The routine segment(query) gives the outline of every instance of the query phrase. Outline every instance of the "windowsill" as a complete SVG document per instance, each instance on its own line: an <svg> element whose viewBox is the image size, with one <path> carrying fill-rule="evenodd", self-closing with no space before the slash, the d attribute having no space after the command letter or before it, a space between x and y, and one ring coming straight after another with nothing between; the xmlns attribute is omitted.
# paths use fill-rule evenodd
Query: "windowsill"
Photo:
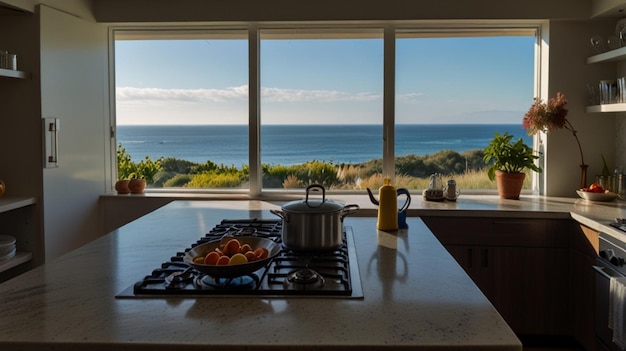
<svg viewBox="0 0 626 351"><path fill-rule="evenodd" d="M247 193L234 191L232 192L214 193L174 189L170 190L162 189L157 190L147 189L143 194L125 194L107 193L100 197L112 199L158 199L174 201L179 200L234 201L257 201L281 206L284 202L303 200L305 196L304 188L292 191L279 191L263 193L262 195L254 197ZM417 189L411 196L412 208L419 208L437 207L442 208L458 208L459 203L470 201L474 203L492 203L502 201L519 201L517 200L504 200L499 198L496 190L488 191L483 190L477 191L463 191L457 201L427 201L421 195ZM358 204L362 210L377 210L377 206L373 204L365 191L359 192L335 192L327 191L326 198L348 204ZM529 191L524 191L521 196L525 198L545 198L539 195L534 195Z"/></svg>

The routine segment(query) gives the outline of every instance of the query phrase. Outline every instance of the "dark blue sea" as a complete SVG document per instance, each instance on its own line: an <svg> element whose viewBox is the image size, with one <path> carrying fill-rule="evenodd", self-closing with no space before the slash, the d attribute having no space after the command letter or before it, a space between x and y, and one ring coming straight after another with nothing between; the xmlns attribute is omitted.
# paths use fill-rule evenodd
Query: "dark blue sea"
<svg viewBox="0 0 626 351"><path fill-rule="evenodd" d="M261 129L261 163L273 165L292 165L314 160L338 163L359 163L382 157L382 125L264 125ZM148 125L117 126L117 142L122 144L134 162L139 162L147 156L154 160L160 157L171 157L204 164L208 159L218 164L240 167L248 163L248 128L243 125L196 125L192 126ZM432 154L441 150L453 150L459 152L484 148L493 137L495 132L513 134L516 140L522 137L528 145L532 145L532 137L527 135L520 124L463 125L459 124L396 125L395 156Z"/></svg>

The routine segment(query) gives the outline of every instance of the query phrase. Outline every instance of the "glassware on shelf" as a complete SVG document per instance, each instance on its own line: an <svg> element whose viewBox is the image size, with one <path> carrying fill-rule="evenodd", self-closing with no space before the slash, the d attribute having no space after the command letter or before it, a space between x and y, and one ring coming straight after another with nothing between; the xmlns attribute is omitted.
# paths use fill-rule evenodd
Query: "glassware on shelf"
<svg viewBox="0 0 626 351"><path fill-rule="evenodd" d="M592 36L590 41L592 46L597 53L603 53L607 51L607 47L605 39L601 36L599 35L595 35L593 36Z"/></svg>
<svg viewBox="0 0 626 351"><path fill-rule="evenodd" d="M599 85L597 84L587 84L588 98L588 104L593 106L594 105L599 105L601 100L599 90Z"/></svg>
<svg viewBox="0 0 626 351"><path fill-rule="evenodd" d="M618 94L617 89L617 80L602 80L599 85L601 101L599 102L602 104L607 104L616 103L617 98Z"/></svg>

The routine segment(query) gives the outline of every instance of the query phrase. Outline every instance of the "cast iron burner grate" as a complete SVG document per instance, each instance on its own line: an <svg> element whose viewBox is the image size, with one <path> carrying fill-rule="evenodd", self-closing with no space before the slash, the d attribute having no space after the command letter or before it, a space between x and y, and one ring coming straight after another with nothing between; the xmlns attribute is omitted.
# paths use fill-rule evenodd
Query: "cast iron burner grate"
<svg viewBox="0 0 626 351"><path fill-rule="evenodd" d="M626 232L626 219L622 218L616 218L615 221L610 223L612 226L622 231Z"/></svg>
<svg viewBox="0 0 626 351"><path fill-rule="evenodd" d="M345 227L342 246L336 250L325 252L303 252L282 248L279 254L266 266L248 275L231 279L211 277L191 269L183 260L185 253L200 244L220 239L226 233L238 235L264 237L281 244L282 220L268 219L225 219L185 250L177 253L135 284L116 296L120 298L130 298L176 296L228 296L255 295L267 297L293 296L312 297L318 296L348 298L362 298L363 294L360 280L353 235L351 227Z"/></svg>

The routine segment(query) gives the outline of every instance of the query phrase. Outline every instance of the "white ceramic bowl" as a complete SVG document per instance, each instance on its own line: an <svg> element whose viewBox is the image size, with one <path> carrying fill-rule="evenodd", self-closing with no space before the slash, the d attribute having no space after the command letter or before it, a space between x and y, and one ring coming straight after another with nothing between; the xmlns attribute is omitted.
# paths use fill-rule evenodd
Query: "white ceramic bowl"
<svg viewBox="0 0 626 351"><path fill-rule="evenodd" d="M601 193L586 192L581 190L577 190L577 194L582 198L586 200L593 201L606 202L615 200L619 195L615 193L611 192Z"/></svg>

